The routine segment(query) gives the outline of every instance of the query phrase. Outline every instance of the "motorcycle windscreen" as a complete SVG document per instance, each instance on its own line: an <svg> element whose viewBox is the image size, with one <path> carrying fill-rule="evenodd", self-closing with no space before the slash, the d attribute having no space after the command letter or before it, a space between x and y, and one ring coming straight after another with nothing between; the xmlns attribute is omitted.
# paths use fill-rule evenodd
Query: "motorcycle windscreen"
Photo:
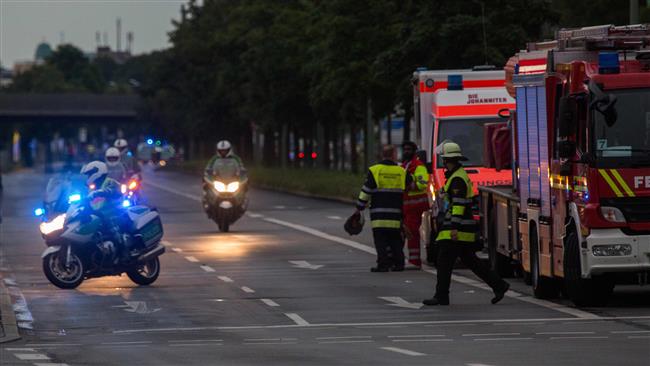
<svg viewBox="0 0 650 366"><path fill-rule="evenodd" d="M222 159L217 159L214 163L212 167L212 174L217 177L226 180L239 177L241 168L237 160L230 158L224 158Z"/></svg>

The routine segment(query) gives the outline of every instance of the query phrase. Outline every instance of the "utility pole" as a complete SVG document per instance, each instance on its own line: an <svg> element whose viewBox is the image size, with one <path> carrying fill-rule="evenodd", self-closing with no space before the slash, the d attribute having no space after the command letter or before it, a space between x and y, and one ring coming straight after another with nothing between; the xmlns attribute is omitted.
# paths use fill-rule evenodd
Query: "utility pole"
<svg viewBox="0 0 650 366"><path fill-rule="evenodd" d="M630 0L629 3L629 15L630 19L629 24L638 24L639 22L639 0Z"/></svg>

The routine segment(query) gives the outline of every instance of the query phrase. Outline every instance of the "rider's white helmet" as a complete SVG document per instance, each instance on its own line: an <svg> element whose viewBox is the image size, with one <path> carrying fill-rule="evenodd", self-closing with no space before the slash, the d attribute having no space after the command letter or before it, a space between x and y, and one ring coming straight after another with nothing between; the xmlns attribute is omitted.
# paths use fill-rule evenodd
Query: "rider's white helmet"
<svg viewBox="0 0 650 366"><path fill-rule="evenodd" d="M106 150L105 155L105 160L107 165L111 167L117 166L120 163L121 155L120 151L115 147L111 147Z"/></svg>
<svg viewBox="0 0 650 366"><path fill-rule="evenodd" d="M225 155L229 154L232 147L230 142L227 140L222 140L217 143L217 150L221 155Z"/></svg>
<svg viewBox="0 0 650 366"><path fill-rule="evenodd" d="M107 176L108 172L107 166L104 162L98 161L94 161L89 163L82 167L80 174L87 176L87 182L86 180L87 185L95 184L101 179Z"/></svg>
<svg viewBox="0 0 650 366"><path fill-rule="evenodd" d="M121 152L127 149L128 149L128 142L124 139L119 138L121 139L116 139L114 143L114 147L118 149Z"/></svg>

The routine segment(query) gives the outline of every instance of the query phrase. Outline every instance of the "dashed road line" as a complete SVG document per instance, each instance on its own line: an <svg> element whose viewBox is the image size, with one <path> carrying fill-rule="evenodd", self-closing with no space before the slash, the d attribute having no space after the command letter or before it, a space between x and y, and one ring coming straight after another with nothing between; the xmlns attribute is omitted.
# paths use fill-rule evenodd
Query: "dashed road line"
<svg viewBox="0 0 650 366"><path fill-rule="evenodd" d="M404 342L448 342L453 341L453 339L443 338L429 338L425 339L396 339L391 341L397 343Z"/></svg>
<svg viewBox="0 0 650 366"><path fill-rule="evenodd" d="M286 316L295 322L296 325L303 326L308 326L311 324L308 322L299 315L295 313L285 313L285 317Z"/></svg>
<svg viewBox="0 0 650 366"><path fill-rule="evenodd" d="M417 338L436 337L445 337L445 335L436 334L434 335L389 335L388 338L397 338L395 339L404 338Z"/></svg>
<svg viewBox="0 0 650 366"><path fill-rule="evenodd" d="M173 247L171 250L177 253L181 253L184 251L181 248Z"/></svg>
<svg viewBox="0 0 650 366"><path fill-rule="evenodd" d="M103 342L99 344L104 345L127 345L146 344L150 344L153 342L151 341L131 341L129 342L123 341L119 342Z"/></svg>
<svg viewBox="0 0 650 366"><path fill-rule="evenodd" d="M371 340L340 340L338 341L326 341L318 342L318 344L343 344L362 343L372 343L375 341Z"/></svg>
<svg viewBox="0 0 650 366"><path fill-rule="evenodd" d="M242 286L241 289L243 291L247 293L254 293L256 292L252 289L246 286Z"/></svg>
<svg viewBox="0 0 650 366"><path fill-rule="evenodd" d="M48 360L51 359L47 356L42 354L34 353L18 353L13 355L20 360L27 361Z"/></svg>
<svg viewBox="0 0 650 366"><path fill-rule="evenodd" d="M184 258L190 262L191 262L195 263L200 261L196 258L197 257L192 256L187 256Z"/></svg>
<svg viewBox="0 0 650 366"><path fill-rule="evenodd" d="M221 343L178 343L174 344L170 344L169 347L191 347L216 346L223 346L223 344Z"/></svg>
<svg viewBox="0 0 650 366"><path fill-rule="evenodd" d="M205 265L202 265L200 266L204 271L209 272L215 272L217 271L213 268L209 266Z"/></svg>
<svg viewBox="0 0 650 366"><path fill-rule="evenodd" d="M353 339L365 339L372 338L372 336L334 336L332 337L317 337L316 340L321 340L325 341L330 340L334 340Z"/></svg>
<svg viewBox="0 0 650 366"><path fill-rule="evenodd" d="M592 331L588 331L580 332L582 331L570 332L572 331L567 332L563 332L559 331L561 332L538 332L534 334L539 335L581 335L594 334L596 333Z"/></svg>
<svg viewBox="0 0 650 366"><path fill-rule="evenodd" d="M629 336L626 338L631 339L650 339L650 336Z"/></svg>
<svg viewBox="0 0 650 366"><path fill-rule="evenodd" d="M192 343L211 342L223 342L223 339L194 339L192 340L168 340L168 343Z"/></svg>
<svg viewBox="0 0 650 366"><path fill-rule="evenodd" d="M381 349L388 351L394 352L410 356L426 356L426 354L406 349L394 347L381 347Z"/></svg>
<svg viewBox="0 0 650 366"><path fill-rule="evenodd" d="M37 351L33 348L3 348L3 350L11 352L34 352Z"/></svg>
<svg viewBox="0 0 650 366"><path fill-rule="evenodd" d="M218 276L217 278L222 281L225 282L230 283L234 282L230 277L226 276Z"/></svg>
<svg viewBox="0 0 650 366"><path fill-rule="evenodd" d="M472 333L468 334L462 334L463 337L476 337L495 336L512 336L521 335L521 333Z"/></svg>
<svg viewBox="0 0 650 366"><path fill-rule="evenodd" d="M548 339L553 340L558 340L577 339L606 339L610 337L606 336L560 336L558 337L551 337Z"/></svg>
<svg viewBox="0 0 650 366"><path fill-rule="evenodd" d="M339 216L326 216L326 218L333 220L343 220L343 218Z"/></svg>
<svg viewBox="0 0 650 366"><path fill-rule="evenodd" d="M64 363L36 363L33 365L38 366L69 366L68 364Z"/></svg>
<svg viewBox="0 0 650 366"><path fill-rule="evenodd" d="M635 334L650 333L650 331L646 330L635 330L633 331L611 331L612 334Z"/></svg>
<svg viewBox="0 0 650 366"><path fill-rule="evenodd" d="M270 299L263 298L259 300L261 301L265 304L272 307L279 307L280 305L274 301Z"/></svg>
<svg viewBox="0 0 650 366"><path fill-rule="evenodd" d="M535 338L527 337L500 337L498 338L477 338L472 340L477 341L502 341L521 340L531 340Z"/></svg>

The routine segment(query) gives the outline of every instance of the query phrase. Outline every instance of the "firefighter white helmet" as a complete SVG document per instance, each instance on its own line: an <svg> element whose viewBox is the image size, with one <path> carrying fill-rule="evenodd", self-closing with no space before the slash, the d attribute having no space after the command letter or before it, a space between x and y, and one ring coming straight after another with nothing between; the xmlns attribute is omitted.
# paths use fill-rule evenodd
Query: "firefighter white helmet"
<svg viewBox="0 0 650 366"><path fill-rule="evenodd" d="M114 147L118 149L121 152L127 149L128 149L128 142L124 139L119 138L121 139L116 139L114 143Z"/></svg>
<svg viewBox="0 0 650 366"><path fill-rule="evenodd" d="M105 160L107 165L111 167L116 166L120 163L121 158L121 154L117 147L111 147L106 150L105 155Z"/></svg>
<svg viewBox="0 0 650 366"><path fill-rule="evenodd" d="M232 147L230 142L226 140L222 140L217 143L217 151L220 155L225 156L229 154L231 150Z"/></svg>
<svg viewBox="0 0 650 366"><path fill-rule="evenodd" d="M94 161L89 163L82 167L80 174L87 176L87 181L86 181L88 185L97 184L97 182L107 176L108 172L107 165L103 162L99 161Z"/></svg>
<svg viewBox="0 0 650 366"><path fill-rule="evenodd" d="M448 140L446 140L436 147L436 154L440 155L443 159L444 158L463 160L469 160L464 156L462 154L462 150L458 144Z"/></svg>

